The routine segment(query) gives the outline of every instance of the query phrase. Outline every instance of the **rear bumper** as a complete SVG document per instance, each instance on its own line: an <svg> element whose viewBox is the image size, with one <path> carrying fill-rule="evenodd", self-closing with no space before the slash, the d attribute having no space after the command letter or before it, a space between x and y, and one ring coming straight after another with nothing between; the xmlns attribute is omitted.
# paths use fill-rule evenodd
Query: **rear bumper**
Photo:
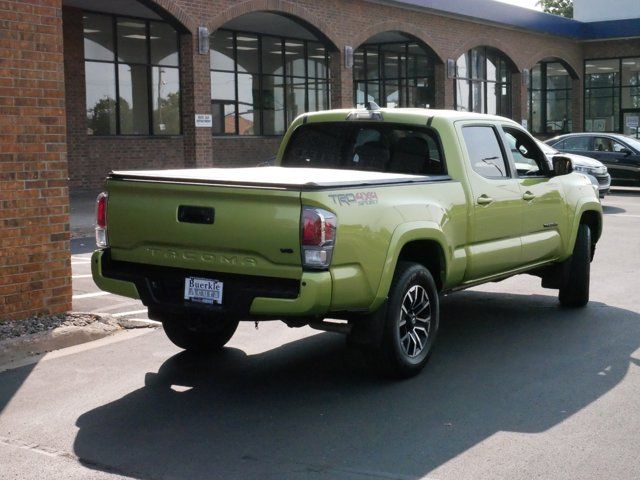
<svg viewBox="0 0 640 480"><path fill-rule="evenodd" d="M103 290L116 294L141 299L145 306L169 314L173 312L182 314L190 312L199 315L216 315L234 317L241 319L270 318L308 316L321 316L329 310L331 299L332 284L330 272L303 272L300 280L261 277L245 275L231 275L208 271L186 270L125 262L116 262L110 259L109 250L97 250L92 257L92 272L95 283ZM194 276L219 280L224 283L223 305L208 305L185 302L182 296L186 276Z"/></svg>

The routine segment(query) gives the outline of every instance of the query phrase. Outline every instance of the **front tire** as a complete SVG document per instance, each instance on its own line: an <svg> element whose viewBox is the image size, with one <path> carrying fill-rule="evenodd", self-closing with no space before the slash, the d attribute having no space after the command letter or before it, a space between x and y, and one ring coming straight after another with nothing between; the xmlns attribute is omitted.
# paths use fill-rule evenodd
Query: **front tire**
<svg viewBox="0 0 640 480"><path fill-rule="evenodd" d="M429 360L439 327L439 305L437 289L431 273L422 265L411 262L399 262L391 286L384 319L381 345L373 352L374 360L382 374L396 378L409 378L419 373Z"/></svg>
<svg viewBox="0 0 640 480"><path fill-rule="evenodd" d="M237 320L225 322L219 329L212 331L204 331L190 327L189 323L186 319L178 317L162 318L163 328L169 340L177 346L190 352L199 353L213 353L221 350L231 338L237 329L239 322Z"/></svg>
<svg viewBox="0 0 640 480"><path fill-rule="evenodd" d="M590 270L591 254L591 233L589 227L585 224L580 224L572 256L566 260L563 271L563 275L559 293L559 300L562 306L567 307L577 308L586 306L589 300Z"/></svg>

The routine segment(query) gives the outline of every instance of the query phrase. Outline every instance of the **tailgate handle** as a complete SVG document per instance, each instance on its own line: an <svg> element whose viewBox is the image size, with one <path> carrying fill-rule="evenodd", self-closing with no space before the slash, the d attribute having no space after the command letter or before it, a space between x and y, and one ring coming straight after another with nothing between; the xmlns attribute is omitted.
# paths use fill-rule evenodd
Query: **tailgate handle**
<svg viewBox="0 0 640 480"><path fill-rule="evenodd" d="M181 205L178 209L178 221L184 223L207 224L214 224L215 210L209 207L191 206Z"/></svg>

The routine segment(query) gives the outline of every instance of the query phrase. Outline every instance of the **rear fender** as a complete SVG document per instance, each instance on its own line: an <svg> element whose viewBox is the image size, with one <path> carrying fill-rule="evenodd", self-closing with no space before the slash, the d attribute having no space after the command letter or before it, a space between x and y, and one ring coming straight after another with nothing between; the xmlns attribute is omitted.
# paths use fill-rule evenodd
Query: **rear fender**
<svg viewBox="0 0 640 480"><path fill-rule="evenodd" d="M444 274L443 283L448 274L448 269L450 264L451 254L450 248L446 247L447 243L444 233L436 222L414 222L402 224L397 227L392 236L383 269L381 278L375 298L368 311L374 311L381 307L387 298L391 285L399 256L404 246L411 242L428 240L437 242L444 253Z"/></svg>

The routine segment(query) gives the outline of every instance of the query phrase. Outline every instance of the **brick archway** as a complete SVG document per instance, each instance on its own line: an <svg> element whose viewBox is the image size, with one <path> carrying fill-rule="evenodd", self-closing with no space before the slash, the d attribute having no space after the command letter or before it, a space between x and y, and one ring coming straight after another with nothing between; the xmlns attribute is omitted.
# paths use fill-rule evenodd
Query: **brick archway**
<svg viewBox="0 0 640 480"><path fill-rule="evenodd" d="M429 48L435 55L439 63L443 61L444 56L433 46L437 43L430 35L426 33L424 29L413 24L400 22L391 20L383 22L373 25L350 40L354 50L358 48L370 38L377 34L392 31L410 35L418 40Z"/></svg>
<svg viewBox="0 0 640 480"><path fill-rule="evenodd" d="M310 28L323 36L326 41L330 42L330 46L335 50L340 45L339 36L335 31L332 25L328 24L306 9L294 3L284 0L247 0L225 10L220 13L207 25L211 33L224 26L227 22L245 14L254 13L259 11L283 14L295 20L302 21L303 26Z"/></svg>
<svg viewBox="0 0 640 480"><path fill-rule="evenodd" d="M169 15L182 26L192 34L197 33L198 24L197 20L193 17L185 12L174 0L138 0L143 4L155 11L160 15L163 16Z"/></svg>
<svg viewBox="0 0 640 480"><path fill-rule="evenodd" d="M508 45L503 44L487 37L475 37L475 38L466 42L453 51L452 57L455 61L462 55L474 48L483 47L490 47L500 52L509 62L514 70L512 73L521 73L525 67L516 60L517 56Z"/></svg>
<svg viewBox="0 0 640 480"><path fill-rule="evenodd" d="M579 71L572 62L563 57L552 52L548 52L544 53L539 53L533 56L534 60L524 67L530 70L538 64L546 59L551 59L556 62L561 63L568 71L572 79L577 79L581 78Z"/></svg>

